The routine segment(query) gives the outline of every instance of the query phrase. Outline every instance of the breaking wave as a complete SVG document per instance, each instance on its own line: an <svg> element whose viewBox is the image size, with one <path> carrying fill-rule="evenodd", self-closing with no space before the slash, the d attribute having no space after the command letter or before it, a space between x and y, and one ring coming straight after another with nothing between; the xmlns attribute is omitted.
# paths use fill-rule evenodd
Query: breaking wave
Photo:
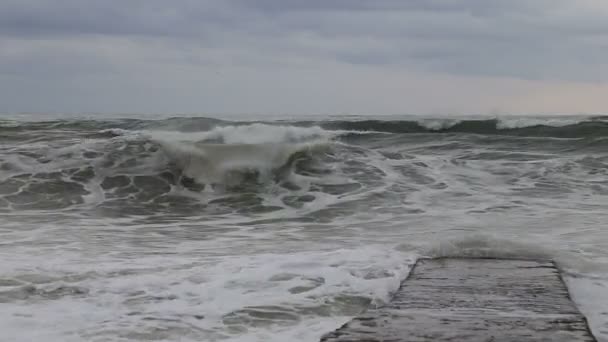
<svg viewBox="0 0 608 342"><path fill-rule="evenodd" d="M263 143L257 144L221 144L165 142L160 144L172 163L177 166L183 176L193 179L202 184L238 184L249 174L254 174L259 179L267 179L274 176L281 177L280 173L289 170L297 160L312 155L316 152L325 150L328 146L328 142L318 141L317 142L286 144Z"/></svg>
<svg viewBox="0 0 608 342"><path fill-rule="evenodd" d="M383 132L390 133L465 133L495 135L510 135L514 136L580 138L594 136L608 136L608 121L606 117L584 118L515 118L471 119L466 120L450 119L389 120L332 121L325 122L320 125L328 129L334 129Z"/></svg>
<svg viewBox="0 0 608 342"><path fill-rule="evenodd" d="M380 120L370 119L346 120L296 121L287 123L275 122L232 122L209 118L173 118L161 120L148 120L126 119L103 121L86 121L71 120L40 122L19 122L7 120L0 121L0 136L6 137L19 132L35 132L57 130L89 130L89 133L121 134L125 131L139 131L171 132L190 133L204 140L225 143L296 142L312 138L333 137L351 132L388 133L465 133L499 135L554 137L569 137L608 136L608 116L596 116L594 117L509 117L461 119L451 118L418 118L406 117L402 119Z"/></svg>
<svg viewBox="0 0 608 342"><path fill-rule="evenodd" d="M325 172L321 160L331 151L336 133L313 127L274 126L259 124L217 127L204 132L187 132L114 128L84 134L85 138L75 136L73 139L57 138L63 146L53 146L53 142L40 142L34 138L13 146L0 158L0 207L10 207L14 209L61 209L83 204L116 203L146 203L170 201L171 196L190 197L207 190L240 194L265 192L268 186L279 186L283 192L309 186L311 179L321 178ZM46 134L46 140L53 139L52 134Z"/></svg>
<svg viewBox="0 0 608 342"><path fill-rule="evenodd" d="M608 121L605 117L430 119L407 117L391 120L340 118L318 121L307 118L298 121L240 122L201 118L176 118L160 120L113 119L34 122L0 121L0 213L6 258L0 283L4 301L12 311L39 311L39 304L50 305L42 334L60 332L56 336L158 337L169 339L187 335L197 340L265 338L278 332L280 341L301 338L343 324L333 318L354 315L370 304L381 304L399 285L416 258L487 258L552 259L563 271L574 298L588 308L592 330L601 332L606 325L607 240L608 156ZM73 320L82 314L57 315L68 300L99 309L99 302L110 308L88 321ZM24 318L10 315L5 327L19 326Z"/></svg>
<svg viewBox="0 0 608 342"><path fill-rule="evenodd" d="M571 150L593 152L605 150L608 133L608 121L600 117L587 119L553 119L547 118L470 120L432 119L401 121L364 120L360 121L234 122L200 118L178 118L163 120L143 120L24 122L0 121L0 137L6 142L0 151L0 209L56 209L103 203L177 205L185 197L204 203L198 194L212 192L237 194L256 198L254 202L301 208L305 204L312 208L315 200L319 200L319 210L339 200L357 200L357 195L390 187L398 173L411 178L411 182L398 187L412 188L420 184L439 187L421 165L409 165L406 161L425 151L468 147L459 158L480 160L506 157L501 151L485 152L477 149L489 141L486 136L494 135L491 143L516 151L530 142L500 136L534 137L539 136L585 138L563 143L550 143L551 153L563 153ZM574 163L597 173L601 171L602 161ZM434 137L442 133L466 133L461 135L451 135L445 144ZM507 156L516 160L529 160L533 156L515 152ZM401 164L395 167L385 166L391 163Z"/></svg>

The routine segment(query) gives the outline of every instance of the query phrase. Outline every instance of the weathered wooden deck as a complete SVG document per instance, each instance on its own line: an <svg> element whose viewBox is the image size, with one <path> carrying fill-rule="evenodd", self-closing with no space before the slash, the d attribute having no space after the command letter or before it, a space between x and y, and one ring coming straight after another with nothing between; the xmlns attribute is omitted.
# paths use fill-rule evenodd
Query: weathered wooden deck
<svg viewBox="0 0 608 342"><path fill-rule="evenodd" d="M451 341L518 342L539 341L564 342L595 341L588 328L586 320L573 303L555 265L551 262L492 259L446 259L420 260L387 306L375 309L370 309L335 331L322 336L321 342L428 342Z"/></svg>

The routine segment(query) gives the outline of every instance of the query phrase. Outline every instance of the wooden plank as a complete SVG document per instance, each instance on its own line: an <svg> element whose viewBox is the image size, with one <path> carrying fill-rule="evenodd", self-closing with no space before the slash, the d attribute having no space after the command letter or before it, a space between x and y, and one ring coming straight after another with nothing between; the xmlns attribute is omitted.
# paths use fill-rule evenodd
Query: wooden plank
<svg viewBox="0 0 608 342"><path fill-rule="evenodd" d="M402 284L389 304L380 308L368 310L337 330L322 337L321 342L403 342L452 341L517 342L540 341L562 342L595 341L588 328L586 320L573 303L555 265L551 262L495 259L468 259L446 258L419 261L406 280Z"/></svg>

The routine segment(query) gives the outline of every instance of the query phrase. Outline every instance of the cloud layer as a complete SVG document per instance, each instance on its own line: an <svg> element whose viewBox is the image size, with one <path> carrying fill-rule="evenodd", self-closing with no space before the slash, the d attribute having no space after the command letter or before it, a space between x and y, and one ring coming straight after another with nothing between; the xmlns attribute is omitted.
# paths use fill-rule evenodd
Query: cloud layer
<svg viewBox="0 0 608 342"><path fill-rule="evenodd" d="M119 0L6 0L0 3L0 111L192 112L205 113L328 113L342 112L394 114L405 113L569 112L608 111L608 103L602 95L608 88L608 2L601 0L375 0L205 0L201 1Z"/></svg>

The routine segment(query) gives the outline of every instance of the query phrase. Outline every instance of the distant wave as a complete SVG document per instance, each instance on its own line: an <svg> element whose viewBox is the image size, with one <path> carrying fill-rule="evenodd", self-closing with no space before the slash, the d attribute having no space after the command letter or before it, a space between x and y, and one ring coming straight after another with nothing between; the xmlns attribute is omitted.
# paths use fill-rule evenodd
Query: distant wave
<svg viewBox="0 0 608 342"><path fill-rule="evenodd" d="M432 131L436 131L448 129L460 123L462 120L450 119L424 119L417 121L417 124L422 127Z"/></svg>
<svg viewBox="0 0 608 342"><path fill-rule="evenodd" d="M562 127L576 125L582 122L585 122L585 119L559 118L497 118L496 129L513 129L531 127L539 126L558 127Z"/></svg>
<svg viewBox="0 0 608 342"><path fill-rule="evenodd" d="M247 125L228 125L218 126L206 131L191 132L187 132L163 130L150 130L140 131L144 134L156 140L164 140L184 141L227 144L246 144L297 143L306 142L319 139L330 139L340 134L340 132L334 132L325 130L317 126L306 127L287 125L275 125L260 123L255 123Z"/></svg>
<svg viewBox="0 0 608 342"><path fill-rule="evenodd" d="M250 122L226 121L210 118L174 118L159 120L122 119L102 121L87 120L83 121L71 120L39 122L18 122L6 120L0 122L0 134L16 134L23 132L70 130L87 131L92 137L113 136L121 135L126 131L148 131L190 133L201 140L222 143L258 143L273 142L278 139L285 142L297 142L312 138L329 138L344 135L371 133L467 133L478 134L576 138L608 136L608 117L604 116L594 117L508 117L471 119L457 118L407 118L403 120L377 120L372 118L360 120L338 120Z"/></svg>
<svg viewBox="0 0 608 342"><path fill-rule="evenodd" d="M329 121L321 123L321 127L328 129L336 129L358 131L371 131L393 133L463 133L495 135L501 135L576 138L608 136L608 121L601 117L584 119L560 118L503 118L460 120L456 119L434 119L406 120L391 120Z"/></svg>
<svg viewBox="0 0 608 342"><path fill-rule="evenodd" d="M280 122L232 122L201 118L179 118L164 120L137 120L25 122L0 121L0 141L5 142L0 152L0 206L19 208L62 208L80 204L125 201L132 203L152 203L152 199L171 202L173 197L183 198L182 189L190 196L202 192L227 192L249 196L263 194L275 201L277 192L284 196L283 205L297 207L310 202L313 197L325 202L378 189L386 185L385 179L399 178L399 173L410 180L409 186L434 184L432 177L425 175L427 164L407 164L418 153L434 153L438 150L467 148L459 157L483 160L546 158L535 153L523 153L530 145L529 141L520 142L507 136L576 138L576 141L551 141L543 146L548 154L605 152L608 141L608 120L599 117L586 119L546 118L499 118L479 120L452 119L384 120L352 120ZM606 167L600 161L580 167L593 169L594 174L600 174ZM499 151L483 151L486 144L503 143ZM436 134L450 134L436 140ZM394 170L386 165L399 164ZM482 135L494 135L490 140Z"/></svg>

